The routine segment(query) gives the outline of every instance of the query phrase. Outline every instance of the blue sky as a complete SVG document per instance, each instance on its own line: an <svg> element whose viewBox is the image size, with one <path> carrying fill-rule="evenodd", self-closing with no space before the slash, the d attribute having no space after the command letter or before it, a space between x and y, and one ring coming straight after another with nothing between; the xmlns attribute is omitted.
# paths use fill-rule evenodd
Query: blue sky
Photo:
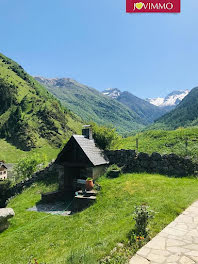
<svg viewBox="0 0 198 264"><path fill-rule="evenodd" d="M125 0L75 0L0 0L0 6L1 14L0 18L1 32L0 40L1 46L1 52L15 60L24 67L27 72L33 75L49 77L69 77L100 90L111 87L129 91L141 98L163 96L174 90L190 89L198 85L198 0L182 0L182 9L181 14L125 14Z"/></svg>

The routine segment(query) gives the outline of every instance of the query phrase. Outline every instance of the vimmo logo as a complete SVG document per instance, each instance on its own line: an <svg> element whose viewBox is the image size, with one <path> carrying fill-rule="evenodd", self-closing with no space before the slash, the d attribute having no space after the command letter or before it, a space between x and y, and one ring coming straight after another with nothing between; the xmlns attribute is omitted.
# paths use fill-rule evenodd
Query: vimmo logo
<svg viewBox="0 0 198 264"><path fill-rule="evenodd" d="M159 13L179 13L180 11L180 0L143 0L140 2L139 2L136 0L126 0L126 12L131 13L140 13L144 12Z"/></svg>

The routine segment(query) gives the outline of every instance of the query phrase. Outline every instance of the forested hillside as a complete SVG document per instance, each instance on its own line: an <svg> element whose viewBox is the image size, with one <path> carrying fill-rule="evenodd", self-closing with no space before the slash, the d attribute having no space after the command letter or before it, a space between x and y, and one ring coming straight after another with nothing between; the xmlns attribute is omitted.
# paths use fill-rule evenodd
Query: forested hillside
<svg viewBox="0 0 198 264"><path fill-rule="evenodd" d="M80 130L81 124L80 119L78 118L68 110L66 108L62 107L58 100L54 98L51 94L34 79L24 71L22 67L2 54L0 54L0 99L1 97L0 106L0 138L8 143L13 145L19 149L25 151L29 151L35 149L39 149L45 146L45 148L48 146L55 149L60 148L72 133L75 133Z"/></svg>

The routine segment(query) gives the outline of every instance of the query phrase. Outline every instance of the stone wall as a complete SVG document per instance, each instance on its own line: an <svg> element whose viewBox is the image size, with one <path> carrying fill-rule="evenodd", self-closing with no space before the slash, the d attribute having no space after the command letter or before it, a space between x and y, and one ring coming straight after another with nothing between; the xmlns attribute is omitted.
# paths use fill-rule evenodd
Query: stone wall
<svg viewBox="0 0 198 264"><path fill-rule="evenodd" d="M109 160L111 164L116 164L121 167L123 167L123 172L141 172L158 173L180 177L182 176L193 175L197 172L198 168L198 164L194 164L192 160L188 158L184 158L179 156L175 154L161 155L158 153L152 153L150 156L146 153L141 153L143 152L137 154L134 150L112 150L108 151L104 151Z"/></svg>
<svg viewBox="0 0 198 264"><path fill-rule="evenodd" d="M175 154L163 155L158 154L160 153L152 153L150 156L146 153L137 153L133 150L110 150L105 152L105 154L109 160L111 164L116 164L121 167L123 167L123 172L140 172L159 173L168 175L172 176L181 177L189 175L193 175L197 174L198 170L198 164L193 163L192 159L181 157ZM9 189L5 200L10 198L22 192L26 188L30 187L34 183L40 181L48 181L50 173L54 175L54 173L59 173L59 182L61 182L63 171L58 166L51 162L48 167L32 175L31 179L27 179L18 183Z"/></svg>

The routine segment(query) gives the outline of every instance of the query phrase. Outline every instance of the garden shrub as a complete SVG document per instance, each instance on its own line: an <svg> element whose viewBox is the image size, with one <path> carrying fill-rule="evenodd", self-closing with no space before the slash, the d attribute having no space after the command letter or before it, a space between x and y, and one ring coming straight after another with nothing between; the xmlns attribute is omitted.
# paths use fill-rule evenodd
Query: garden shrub
<svg viewBox="0 0 198 264"><path fill-rule="evenodd" d="M139 248L141 247L144 240L149 240L149 231L148 227L149 221L150 220L154 217L155 214L154 211L149 208L149 206L145 205L141 205L139 206L135 206L135 210L133 215L133 219L135 222L135 227L129 232L128 236L130 243L138 242L137 243L137 244Z"/></svg>
<svg viewBox="0 0 198 264"><path fill-rule="evenodd" d="M114 164L110 166L109 166L106 172L106 177L110 178L114 178L118 177L121 173L122 171L122 167L121 169L118 165Z"/></svg>
<svg viewBox="0 0 198 264"><path fill-rule="evenodd" d="M26 158L22 158L14 168L14 172L17 180L22 179L30 178L32 175L34 173L40 169L44 168L46 164L46 156L44 155L34 154Z"/></svg>

